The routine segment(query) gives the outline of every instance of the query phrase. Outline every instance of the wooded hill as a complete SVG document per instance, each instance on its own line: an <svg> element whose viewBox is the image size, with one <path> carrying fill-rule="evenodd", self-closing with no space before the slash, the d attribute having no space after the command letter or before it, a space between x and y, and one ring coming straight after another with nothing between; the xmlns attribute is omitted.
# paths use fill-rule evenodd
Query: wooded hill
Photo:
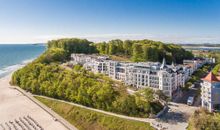
<svg viewBox="0 0 220 130"><path fill-rule="evenodd" d="M168 63L171 63L172 61L176 63L182 63L183 59L189 59L193 58L193 54L191 52L187 51L180 46L179 45L171 44L166 44L161 42L149 40L127 40L123 41L118 39L116 40L112 40L108 42L104 42L98 43L91 42L85 39L78 39L75 38L71 39L65 39L53 40L48 42L48 48L61 48L67 51L67 55L69 55L72 53L97 53L107 55L117 55L117 56L129 58L131 61L138 62L153 61L157 61L161 62L164 57L165 57Z"/></svg>

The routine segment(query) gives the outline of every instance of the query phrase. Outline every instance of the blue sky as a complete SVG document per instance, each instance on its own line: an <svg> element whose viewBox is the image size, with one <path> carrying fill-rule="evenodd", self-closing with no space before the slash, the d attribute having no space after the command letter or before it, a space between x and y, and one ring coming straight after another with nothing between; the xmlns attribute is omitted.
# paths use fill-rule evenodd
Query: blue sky
<svg viewBox="0 0 220 130"><path fill-rule="evenodd" d="M93 41L100 41L118 38L125 39L147 39L160 40L165 42L184 43L203 43L205 42L220 43L220 1L216 0L0 0L0 43L9 43L46 42L47 40L65 37L73 37L86 38Z"/></svg>

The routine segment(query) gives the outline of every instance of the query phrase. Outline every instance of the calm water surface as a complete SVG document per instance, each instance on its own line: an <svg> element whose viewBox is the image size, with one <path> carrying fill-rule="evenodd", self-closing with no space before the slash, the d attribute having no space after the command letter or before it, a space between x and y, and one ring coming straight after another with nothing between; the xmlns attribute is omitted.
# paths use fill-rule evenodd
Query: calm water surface
<svg viewBox="0 0 220 130"><path fill-rule="evenodd" d="M4 44L0 44L0 77L1 77L9 73L23 65L28 62L29 62L37 57L45 51L46 47L45 45L41 44L8 44L10 45Z"/></svg>

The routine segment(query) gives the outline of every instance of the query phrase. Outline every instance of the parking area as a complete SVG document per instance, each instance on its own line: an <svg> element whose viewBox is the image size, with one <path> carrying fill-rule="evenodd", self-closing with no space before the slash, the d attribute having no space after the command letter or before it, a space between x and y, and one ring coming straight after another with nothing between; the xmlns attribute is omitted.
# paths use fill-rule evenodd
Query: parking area
<svg viewBox="0 0 220 130"><path fill-rule="evenodd" d="M183 91L180 92L180 94L181 96L175 98L175 99L172 101L176 103L187 104L187 101L189 97L194 97L194 100L192 106L200 107L201 105L201 101L200 90L201 86L200 85L201 81L198 81L197 83L187 90Z"/></svg>
<svg viewBox="0 0 220 130"><path fill-rule="evenodd" d="M168 130L185 130L188 125L188 120L190 116L194 113L194 111L198 109L198 107L193 106L189 106L185 104L179 103L169 102L168 107L169 105L169 108L167 112L165 113L160 117L156 119L157 121L158 122L162 124L169 124L167 125L163 125L168 127Z"/></svg>

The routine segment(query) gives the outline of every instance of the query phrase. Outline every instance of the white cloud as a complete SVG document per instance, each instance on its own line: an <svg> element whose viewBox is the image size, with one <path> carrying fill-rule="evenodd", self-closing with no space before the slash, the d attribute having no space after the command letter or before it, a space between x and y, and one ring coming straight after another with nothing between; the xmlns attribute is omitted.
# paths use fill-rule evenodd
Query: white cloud
<svg viewBox="0 0 220 130"><path fill-rule="evenodd" d="M114 33L116 34L102 34L84 35L55 35L41 36L36 38L45 42L52 39L67 38L73 38L71 37L80 38L85 38L92 41L96 42L103 41L108 41L114 39L120 39L124 40L129 39L133 40L146 39L156 40L159 41L177 43L204 43L208 42L213 43L220 43L220 37L214 36L186 36L168 35L161 35L143 34L120 34Z"/></svg>
<svg viewBox="0 0 220 130"><path fill-rule="evenodd" d="M37 37L37 39L41 39L45 41L53 39L66 38L73 38L71 37L78 38L85 38L89 40L96 41L107 41L113 39L118 39L116 38L123 39L134 39L138 37L142 36L142 34L95 34L91 35L53 35L41 36Z"/></svg>
<svg viewBox="0 0 220 130"><path fill-rule="evenodd" d="M102 41L108 41L114 39L120 39L124 40L129 39L131 40L148 39L159 41L177 43L208 43L206 42L213 43L220 43L220 37L214 36L185 36L171 35L145 34L131 34L127 33L123 34L119 34L115 33L116 34L101 34L81 35L70 35L72 34L64 35L51 35L33 36L34 35L28 36L21 36L11 35L10 37L0 36L0 43L37 43L46 42L49 40L63 38L83 38L87 39L91 41L97 42Z"/></svg>

